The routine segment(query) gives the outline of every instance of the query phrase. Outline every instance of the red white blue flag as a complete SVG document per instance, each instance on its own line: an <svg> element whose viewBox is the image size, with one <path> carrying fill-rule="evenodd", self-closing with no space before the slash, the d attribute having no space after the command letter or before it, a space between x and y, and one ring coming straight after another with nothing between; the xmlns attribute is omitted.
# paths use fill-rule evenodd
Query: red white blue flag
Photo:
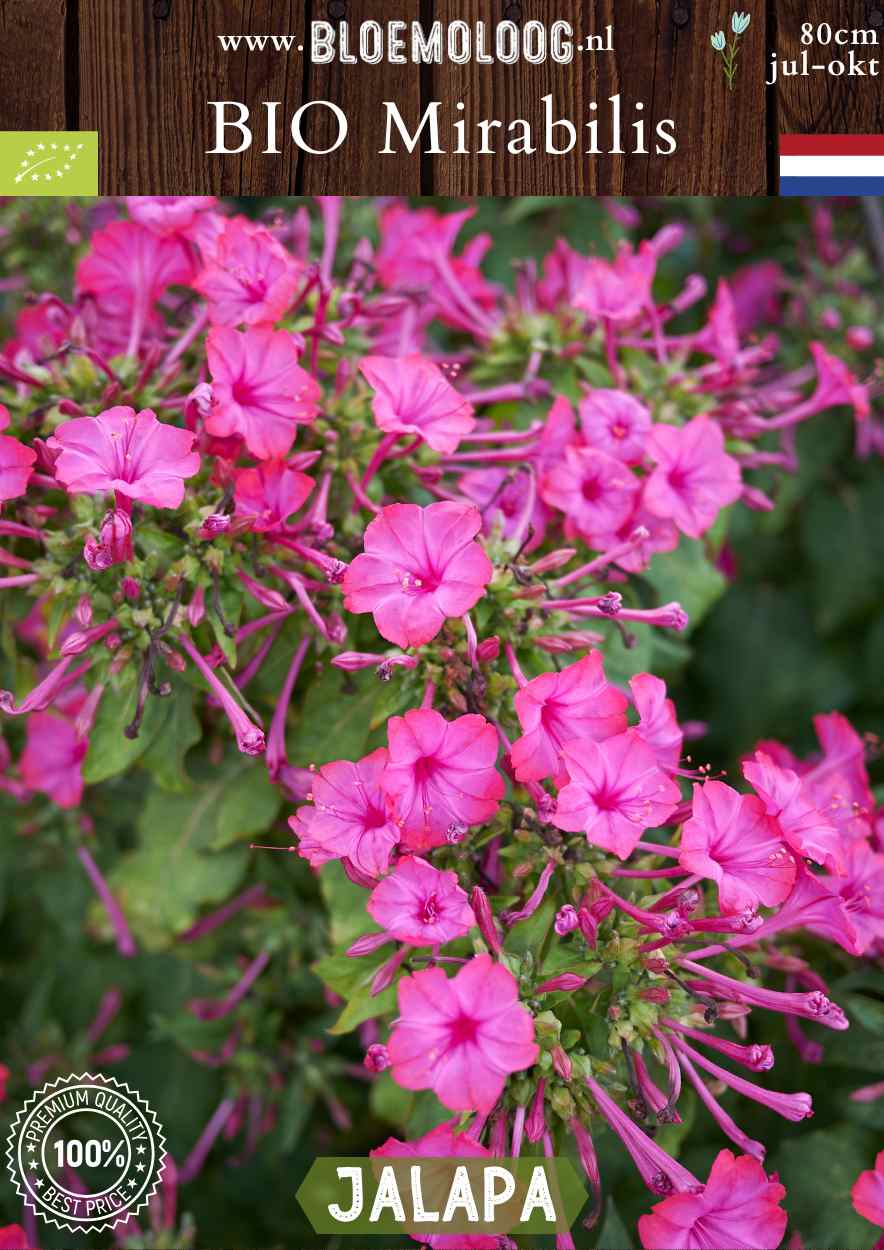
<svg viewBox="0 0 884 1250"><path fill-rule="evenodd" d="M781 135L779 152L780 192L781 196L839 196L884 195L884 135Z"/></svg>

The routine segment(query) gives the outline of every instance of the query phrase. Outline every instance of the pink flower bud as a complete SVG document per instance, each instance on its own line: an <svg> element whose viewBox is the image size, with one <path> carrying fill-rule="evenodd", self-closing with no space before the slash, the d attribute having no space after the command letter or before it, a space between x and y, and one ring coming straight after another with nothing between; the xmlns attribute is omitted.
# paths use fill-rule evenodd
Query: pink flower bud
<svg viewBox="0 0 884 1250"><path fill-rule="evenodd" d="M659 1004L664 1004L668 1002L670 998L670 992L664 987L651 986L643 989L639 992L638 997L642 1000Z"/></svg>
<svg viewBox="0 0 884 1250"><path fill-rule="evenodd" d="M842 323L841 315L839 311L832 307L825 308L820 317L820 323L823 328L829 331L835 331L839 329Z"/></svg>
<svg viewBox="0 0 884 1250"><path fill-rule="evenodd" d="M570 905L564 905L558 912L556 916L554 925L555 931L559 936L564 936L573 931L578 925L578 918L576 909Z"/></svg>
<svg viewBox="0 0 884 1250"><path fill-rule="evenodd" d="M349 651L338 654L331 659L331 664L342 671L351 672L377 666L382 663L385 657L376 654Z"/></svg>
<svg viewBox="0 0 884 1250"><path fill-rule="evenodd" d="M498 928L493 915L492 910L485 891L480 886L474 886L470 899L473 912L476 918L477 925L483 938L488 946L495 954L499 954L503 948Z"/></svg>
<svg viewBox="0 0 884 1250"><path fill-rule="evenodd" d="M541 994L556 991L563 991L572 992L580 989L585 983L587 979L572 973L562 973L542 983L535 988L534 994Z"/></svg>
<svg viewBox="0 0 884 1250"><path fill-rule="evenodd" d="M572 1077L572 1063L570 1058L560 1045L557 1045L552 1048L551 1054L554 1070L560 1078L566 1081L570 1081Z"/></svg>
<svg viewBox="0 0 884 1250"><path fill-rule="evenodd" d="M581 933L587 943L590 947L594 948L597 942L598 936L598 921L587 908L581 907L578 911L578 924Z"/></svg>
<svg viewBox="0 0 884 1250"><path fill-rule="evenodd" d="M205 614L205 592L203 587L199 586L194 591L187 609L188 621L192 628L197 628L204 618Z"/></svg>
<svg viewBox="0 0 884 1250"><path fill-rule="evenodd" d="M545 1082L542 1077L538 1083L536 1091L531 1103L525 1122L525 1134L530 1142L535 1143L540 1140L546 1129L545 1104Z"/></svg>
<svg viewBox="0 0 884 1250"><path fill-rule="evenodd" d="M346 954L350 957L360 957L371 953L392 940L390 934L385 931L365 934L359 938L347 949Z"/></svg>
<svg viewBox="0 0 884 1250"><path fill-rule="evenodd" d="M136 579L126 576L121 583L121 589L126 599L133 602L137 601L140 597L140 585Z"/></svg>
<svg viewBox="0 0 884 1250"><path fill-rule="evenodd" d="M846 338L847 342L851 349L858 352L869 350L874 345L875 337L873 331L869 328L865 326L852 326L847 329Z"/></svg>
<svg viewBox="0 0 884 1250"><path fill-rule="evenodd" d="M205 518L199 531L198 536L204 539L211 539L228 531L231 525L231 517L221 514L211 514Z"/></svg>
<svg viewBox="0 0 884 1250"><path fill-rule="evenodd" d="M89 567L96 571L102 571L116 564L125 563L133 560L132 531L132 523L130 517L123 512L114 510L107 513L102 521L98 538L90 536L86 539L84 550L84 558Z"/></svg>
<svg viewBox="0 0 884 1250"><path fill-rule="evenodd" d="M476 652L476 657L479 662L491 662L497 659L500 653L500 639L496 634L481 641L478 645Z"/></svg>
<svg viewBox="0 0 884 1250"><path fill-rule="evenodd" d="M374 1043L368 1047L363 1061L366 1069L371 1072L380 1073L390 1066L390 1060L386 1046L378 1043Z"/></svg>
<svg viewBox="0 0 884 1250"><path fill-rule="evenodd" d="M84 629L88 629L92 625L93 613L91 601L88 596L84 595L79 600L76 608L75 617L77 621Z"/></svg>
<svg viewBox="0 0 884 1250"><path fill-rule="evenodd" d="M530 572L537 575L557 570L569 562L578 553L576 548L560 548L539 559L528 566Z"/></svg>

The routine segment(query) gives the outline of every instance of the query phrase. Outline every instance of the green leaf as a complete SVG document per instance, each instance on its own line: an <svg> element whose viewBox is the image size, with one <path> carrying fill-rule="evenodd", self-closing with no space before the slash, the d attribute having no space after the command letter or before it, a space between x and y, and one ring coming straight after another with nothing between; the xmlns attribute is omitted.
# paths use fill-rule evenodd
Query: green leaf
<svg viewBox="0 0 884 1250"><path fill-rule="evenodd" d="M226 784L220 801L213 847L220 848L240 838L265 831L273 824L279 812L282 800L280 791L270 780L265 768L252 762L245 762Z"/></svg>
<svg viewBox="0 0 884 1250"><path fill-rule="evenodd" d="M696 627L723 593L727 584L725 577L710 561L701 542L682 539L675 551L655 554L644 577L657 591L661 604L677 600L689 615L689 629Z"/></svg>
<svg viewBox="0 0 884 1250"><path fill-rule="evenodd" d="M610 1199L606 1202L604 1220L600 1230L597 1244L600 1250L633 1250L633 1241L613 1201Z"/></svg>
<svg viewBox="0 0 884 1250"><path fill-rule="evenodd" d="M329 1034L338 1035L345 1034L351 1031L364 1021L393 1013L396 1007L397 997L395 983L373 997L368 989L362 990L350 998L337 1020L328 1030Z"/></svg>
<svg viewBox="0 0 884 1250"><path fill-rule="evenodd" d="M830 1128L790 1138L776 1154L766 1160L765 1171L778 1171L788 1194L788 1205L794 1224L808 1250L827 1250L834 1246L849 1246L854 1250L862 1250L873 1245L879 1232L853 1210L850 1192L860 1172L872 1166L878 1141L851 1125L839 1124Z"/></svg>
<svg viewBox="0 0 884 1250"><path fill-rule="evenodd" d="M309 688L297 711L297 722L294 734L290 737L288 754L293 765L303 767L313 764L319 765L338 759L358 760L364 752L372 724L375 701L378 696L378 678L373 672L347 675L328 668Z"/></svg>
<svg viewBox="0 0 884 1250"><path fill-rule="evenodd" d="M138 737L134 739L126 738L124 730L134 718L137 702L138 670L132 665L122 678L119 688L108 687L103 694L90 735L89 750L83 765L83 778L87 785L93 785L123 772L142 756L166 727L171 711L170 700L148 696Z"/></svg>
<svg viewBox="0 0 884 1250"><path fill-rule="evenodd" d="M161 788L175 792L182 792L189 788L191 781L184 768L184 761L188 750L198 742L202 735L202 728L195 714L193 704L194 700L193 691L183 683L178 682L168 701L170 707L162 732L156 735L142 757L142 762Z"/></svg>
<svg viewBox="0 0 884 1250"><path fill-rule="evenodd" d="M137 939L148 949L159 949L170 944L175 936L194 924L202 905L223 903L238 886L248 863L248 852L243 846L213 852L219 813L228 779L196 788L182 796L152 789L138 824L140 843L136 849L122 856L109 875L109 882Z"/></svg>
<svg viewBox="0 0 884 1250"><path fill-rule="evenodd" d="M404 1132L414 1109L415 1099L414 1093L398 1085L393 1079L389 1071L385 1071L372 1083L369 1101L373 1114Z"/></svg>
<svg viewBox="0 0 884 1250"><path fill-rule="evenodd" d="M509 954L524 954L530 950L536 952L540 950L555 918L556 905L553 899L547 898L532 916L513 925L506 936L504 947Z"/></svg>

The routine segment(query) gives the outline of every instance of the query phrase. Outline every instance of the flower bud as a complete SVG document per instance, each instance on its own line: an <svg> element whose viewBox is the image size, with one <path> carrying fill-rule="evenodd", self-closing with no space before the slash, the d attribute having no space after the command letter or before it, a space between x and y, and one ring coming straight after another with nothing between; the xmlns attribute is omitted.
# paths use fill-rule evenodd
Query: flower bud
<svg viewBox="0 0 884 1250"><path fill-rule="evenodd" d="M88 629L92 625L93 613L92 606L90 598L85 595L79 599L75 613L75 617L77 621L84 629Z"/></svg>
<svg viewBox="0 0 884 1250"><path fill-rule="evenodd" d="M371 1072L380 1073L390 1066L390 1059L386 1046L378 1043L374 1043L368 1047L363 1061L366 1069Z"/></svg>
<svg viewBox="0 0 884 1250"><path fill-rule="evenodd" d="M581 907L578 911L577 916L579 929L588 946L594 948L598 939L598 921L587 908Z"/></svg>
<svg viewBox="0 0 884 1250"><path fill-rule="evenodd" d="M847 342L852 350L860 352L868 350L874 345L875 337L873 331L869 328L865 326L852 326L847 329L846 338Z"/></svg>
<svg viewBox="0 0 884 1250"><path fill-rule="evenodd" d="M502 944L498 929L486 894L480 886L474 886L471 896L471 906L476 919L476 923L485 942L496 955L502 951Z"/></svg>
<svg viewBox="0 0 884 1250"><path fill-rule="evenodd" d="M551 1056L554 1070L561 1079L566 1081L570 1081L572 1077L572 1064L569 1056L560 1045L555 1045L551 1052Z"/></svg>
<svg viewBox="0 0 884 1250"><path fill-rule="evenodd" d="M562 973L542 983L535 988L534 994L541 994L556 991L564 991L571 992L581 989L587 979L573 973Z"/></svg>
<svg viewBox="0 0 884 1250"><path fill-rule="evenodd" d="M476 657L479 662L491 662L497 659L500 653L500 639L498 635L494 635L481 641L478 645L476 651Z"/></svg>
<svg viewBox="0 0 884 1250"><path fill-rule="evenodd" d="M187 609L187 613L188 621L192 628L196 628L203 620L205 615L205 592L203 587L200 586L195 589Z"/></svg>
<svg viewBox="0 0 884 1250"><path fill-rule="evenodd" d="M136 579L126 576L121 583L121 589L125 598L132 602L137 601L140 597L140 585Z"/></svg>
<svg viewBox="0 0 884 1250"><path fill-rule="evenodd" d="M211 514L205 518L199 531L197 536L203 539L211 539L228 531L231 525L231 518L223 514Z"/></svg>
<svg viewBox="0 0 884 1250"><path fill-rule="evenodd" d="M98 539L91 535L87 538L84 547L84 558L89 567L96 571L102 571L114 565L131 561L134 555L132 543L132 525L130 517L121 511L113 510L106 514L101 524Z"/></svg>
<svg viewBox="0 0 884 1250"><path fill-rule="evenodd" d="M557 913L554 924L555 932L560 936L564 936L573 931L578 925L578 918L576 910L572 905L564 905Z"/></svg>
<svg viewBox="0 0 884 1250"><path fill-rule="evenodd" d="M531 1103L525 1122L525 1134L530 1142L535 1143L539 1141L546 1130L545 1103L545 1081L542 1077L538 1083L536 1091Z"/></svg>

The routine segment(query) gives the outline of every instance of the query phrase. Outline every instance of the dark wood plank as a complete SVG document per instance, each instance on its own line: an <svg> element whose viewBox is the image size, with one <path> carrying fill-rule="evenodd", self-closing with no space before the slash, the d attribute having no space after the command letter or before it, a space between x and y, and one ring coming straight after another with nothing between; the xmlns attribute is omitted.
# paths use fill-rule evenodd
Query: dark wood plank
<svg viewBox="0 0 884 1250"><path fill-rule="evenodd" d="M543 96L552 95L554 116L573 120L581 141L566 155L510 155L504 150L492 155L470 157L451 155L432 159L434 191L449 194L498 195L689 194L765 194L766 103L764 85L766 2L753 0L753 24L741 40L741 62L733 93L728 91L721 61L709 44L712 32L729 25L733 4L726 0L528 0L519 6L523 21L569 20L582 39L613 26L613 52L579 52L571 65L544 64L438 66L433 70L433 96L449 103L443 111L451 115L456 100L463 100L470 133L479 118L526 118L532 125L538 145L543 141ZM491 0L458 0L455 17L494 24L501 16L500 5ZM678 146L674 155L654 155L656 124L670 118L674 120ZM624 155L607 153L613 145L612 97L620 94ZM633 123L644 118L648 156L629 154ZM588 155L586 121L599 118L599 156Z"/></svg>
<svg viewBox="0 0 884 1250"><path fill-rule="evenodd" d="M293 188L297 156L290 143L280 141L280 156L264 156L264 100L280 100L280 129L302 101L303 68L300 55L270 50L223 52L218 34L298 33L304 6L297 0L173 0L167 19L155 17L151 3L122 3L118 0L80 0L80 126L100 130L102 153L101 189L105 193L146 193L283 194ZM214 143L214 113L207 100L241 100L252 108L255 122L253 146L241 155L206 155Z"/></svg>
<svg viewBox="0 0 884 1250"><path fill-rule="evenodd" d="M65 87L65 29L67 5L65 0L0 0L0 47L2 51L2 80L0 84L0 130L66 130Z"/></svg>
<svg viewBox="0 0 884 1250"><path fill-rule="evenodd" d="M813 72L807 77L779 77L776 91L778 130L784 134L875 134L884 132L884 41L884 3L865 3L860 0L777 0L777 52L782 59L800 59L802 53L801 32L803 23L827 23L834 28L875 30L879 46L855 47L857 59L879 58L879 78L833 77L827 73ZM851 47L839 48L833 45L827 47L811 46L809 64L824 64L833 59L847 60Z"/></svg>
<svg viewBox="0 0 884 1250"><path fill-rule="evenodd" d="M346 142L330 155L304 155L297 188L313 195L330 193L411 195L421 194L421 152L380 155L385 135L383 100L396 101L404 120L414 129L421 115L421 66L411 64L393 65L384 60L378 64L342 65L335 60L327 65L309 65L306 99L332 101L342 109L350 124ZM361 21L373 20L383 24L392 20L410 20L419 16L417 3L404 4L399 0L346 0L346 21L354 35ZM325 109L315 109L305 121L305 137L313 148L322 149L333 143L338 127ZM312 20L330 20L335 8L317 0L310 7Z"/></svg>
<svg viewBox="0 0 884 1250"><path fill-rule="evenodd" d="M627 194L741 196L766 194L767 97L764 85L767 52L768 0L753 0L742 11L751 11L751 25L739 42L738 66L732 92L728 88L721 57L711 46L711 34L722 29L731 41L731 14L742 7L731 0L669 0L656 5L656 22L648 21L635 28L643 33L633 41L624 40L624 56L618 67L623 91L644 99L654 122L662 118L675 118L678 148L674 155L656 158L628 157L620 190ZM646 38L652 47L650 82L640 45Z"/></svg>

